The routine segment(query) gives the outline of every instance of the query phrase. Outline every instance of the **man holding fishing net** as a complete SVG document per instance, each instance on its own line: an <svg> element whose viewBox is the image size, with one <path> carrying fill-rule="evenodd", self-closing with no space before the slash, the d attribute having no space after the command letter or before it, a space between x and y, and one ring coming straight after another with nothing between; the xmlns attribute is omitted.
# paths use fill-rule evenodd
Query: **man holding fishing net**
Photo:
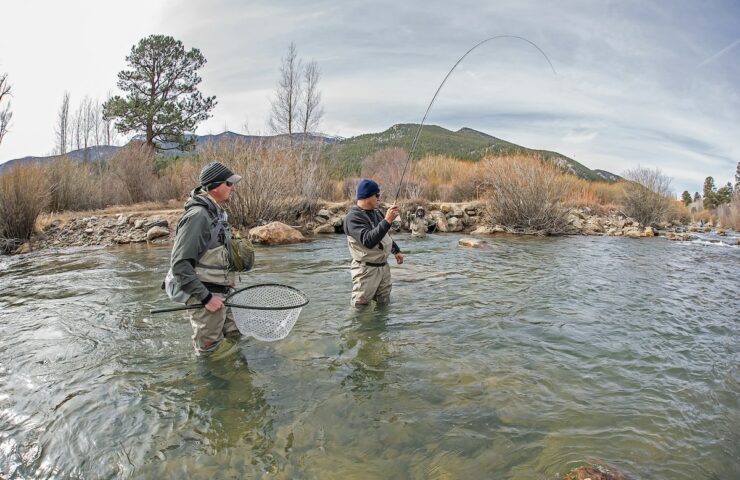
<svg viewBox="0 0 740 480"><path fill-rule="evenodd" d="M191 310L191 323L193 330L193 345L198 355L211 355L220 350L226 350L231 346L223 338L240 336L231 308L224 305L224 298L235 284L237 271L250 270L254 260L254 254L248 241L233 239L223 206L228 202L241 178L221 163L211 162L202 169L199 176L200 185L193 190L185 205L185 212L178 223L171 259L171 270L167 280L180 291L187 305L201 304L205 307Z"/></svg>
<svg viewBox="0 0 740 480"><path fill-rule="evenodd" d="M362 179L357 186L356 205L350 208L344 222L344 231L347 236L349 250L352 257L351 272L353 285L351 303L354 307L361 308L366 307L372 299L379 305L389 304L391 289L391 274L387 259L390 254L394 254L397 264L403 264L403 257L399 247L388 234L392 224L399 214L398 205L391 205L384 216L378 209L380 194L379 184L369 179Z"/></svg>

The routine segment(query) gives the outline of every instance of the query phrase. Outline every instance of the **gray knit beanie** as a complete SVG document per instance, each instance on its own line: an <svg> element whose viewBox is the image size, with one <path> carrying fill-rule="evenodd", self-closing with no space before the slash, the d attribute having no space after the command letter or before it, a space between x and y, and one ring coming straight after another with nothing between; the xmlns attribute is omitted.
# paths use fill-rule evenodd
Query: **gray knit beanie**
<svg viewBox="0 0 740 480"><path fill-rule="evenodd" d="M207 191L226 181L235 184L240 181L242 177L234 174L231 170L224 165L218 162L212 162L208 164L201 170L199 178L200 183Z"/></svg>

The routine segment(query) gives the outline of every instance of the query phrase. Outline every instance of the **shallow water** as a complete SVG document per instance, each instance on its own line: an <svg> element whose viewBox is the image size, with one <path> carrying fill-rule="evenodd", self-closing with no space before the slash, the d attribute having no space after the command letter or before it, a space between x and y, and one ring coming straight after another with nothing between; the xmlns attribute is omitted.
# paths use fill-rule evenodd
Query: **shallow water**
<svg viewBox="0 0 740 480"><path fill-rule="evenodd" d="M740 249L709 244L599 237L530 238L505 236L492 238L488 250L458 248L458 235L448 234L415 241L399 234L397 240L408 253L406 265L394 268L393 304L384 310L355 313L348 306L350 287L346 241L337 235L306 244L257 250L257 268L242 278L244 284L278 282L301 288L311 299L288 338L275 344L242 339L235 354L219 361L196 360L190 344L190 329L185 313L149 315L149 309L167 304L158 285L167 268L168 248L81 249L0 258L0 476L11 478L312 478L324 479L437 478L553 479L584 462L612 466L638 479L740 479L740 336Z"/></svg>

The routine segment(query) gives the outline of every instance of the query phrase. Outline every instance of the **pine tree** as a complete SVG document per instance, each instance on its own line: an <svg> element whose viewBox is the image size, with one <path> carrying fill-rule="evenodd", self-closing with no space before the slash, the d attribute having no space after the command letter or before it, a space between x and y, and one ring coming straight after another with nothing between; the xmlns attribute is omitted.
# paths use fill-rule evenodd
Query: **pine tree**
<svg viewBox="0 0 740 480"><path fill-rule="evenodd" d="M708 210L713 209L717 207L716 190L713 177L710 176L705 179L703 190L703 207Z"/></svg>
<svg viewBox="0 0 740 480"><path fill-rule="evenodd" d="M733 192L732 184L729 181L726 185L718 189L715 195L717 205L728 203L732 200Z"/></svg>
<svg viewBox="0 0 740 480"><path fill-rule="evenodd" d="M682 199L683 203L687 206L692 202L692 198L690 193L688 191L684 191L682 194Z"/></svg>
<svg viewBox="0 0 740 480"><path fill-rule="evenodd" d="M161 150L178 149L184 150L194 146L194 137L187 138L185 133L192 133L199 123L210 117L210 113L217 103L215 97L203 97L197 87L201 80L197 72L206 62L205 57L195 48L186 51L182 43L169 36L152 35L139 41L138 45L133 46L130 55L125 58L131 70L119 71L117 87L126 93L126 97L116 96L106 101L103 107L105 120L114 119L116 128L121 134L134 131L144 133L146 144ZM173 143L175 146L163 146L162 143Z"/></svg>

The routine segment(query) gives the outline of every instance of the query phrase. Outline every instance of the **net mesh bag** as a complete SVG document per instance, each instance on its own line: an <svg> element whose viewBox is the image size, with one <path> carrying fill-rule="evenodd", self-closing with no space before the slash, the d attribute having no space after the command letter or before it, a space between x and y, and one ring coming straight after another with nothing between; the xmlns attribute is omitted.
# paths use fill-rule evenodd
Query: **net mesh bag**
<svg viewBox="0 0 740 480"><path fill-rule="evenodd" d="M237 327L243 335L248 335L263 341L275 341L283 339L287 336L295 324L303 308L309 301L303 292L289 286L273 284L266 284L249 287L239 290L228 297L227 304L231 306Z"/></svg>

